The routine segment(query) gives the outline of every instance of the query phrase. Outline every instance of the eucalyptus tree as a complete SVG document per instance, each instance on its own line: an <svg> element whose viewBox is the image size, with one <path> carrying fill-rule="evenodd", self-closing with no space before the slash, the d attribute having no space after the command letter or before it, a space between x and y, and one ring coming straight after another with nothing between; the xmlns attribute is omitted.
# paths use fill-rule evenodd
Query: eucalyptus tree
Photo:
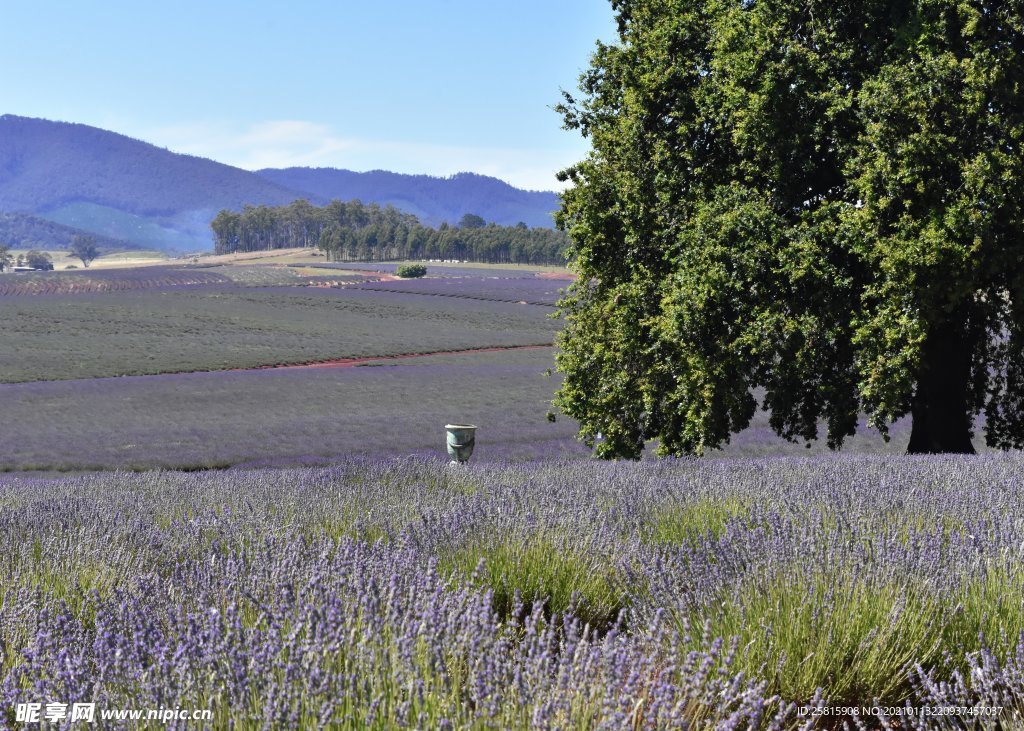
<svg viewBox="0 0 1024 731"><path fill-rule="evenodd" d="M91 262L99 256L99 250L97 246L95 237L90 235L76 234L73 238L72 242L69 248L69 253L82 261L84 267L88 268Z"/></svg>
<svg viewBox="0 0 1024 731"><path fill-rule="evenodd" d="M913 423L909 452L971 452L974 418L983 411L987 444L1005 449L1024 445L1024 66L1024 4L1019 0L615 0L618 41L598 45L576 95L567 93L559 108L567 128L579 130L592 144L586 159L560 174L569 184L557 219L573 240L571 255L579 278L565 296L558 368L566 374L555 404L580 421L580 436L603 457L638 457L647 440L658 439L660 454L697 454L723 444L763 406L775 431L789 440L815 440L821 427L831 448L853 434L861 412L887 437L890 422L910 413Z"/></svg>

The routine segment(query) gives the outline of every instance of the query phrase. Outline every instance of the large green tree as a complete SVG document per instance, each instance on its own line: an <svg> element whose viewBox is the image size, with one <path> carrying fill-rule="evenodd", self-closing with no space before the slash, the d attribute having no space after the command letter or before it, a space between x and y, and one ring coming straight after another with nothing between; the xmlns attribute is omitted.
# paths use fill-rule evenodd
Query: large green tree
<svg viewBox="0 0 1024 731"><path fill-rule="evenodd" d="M861 412L884 434L892 420L911 414L911 453L971 452L974 418L984 411L986 442L1001 449L1024 446L1024 4L1021 0L776 0L615 0L618 42L597 47L576 95L567 94L560 108L566 126L589 138L592 150L585 160L561 173L569 183L558 219L571 236L577 280L562 302L566 322L557 363L566 376L555 403L581 423L581 437L605 457L637 457L651 438L663 454L696 454L723 444L763 406L776 433L791 440L814 440L823 422L828 444L837 449L854 431Z"/></svg>
<svg viewBox="0 0 1024 731"><path fill-rule="evenodd" d="M73 238L69 251L70 254L80 259L86 269L99 255L99 250L97 246L95 237L90 235L76 234Z"/></svg>
<svg viewBox="0 0 1024 731"><path fill-rule="evenodd" d="M24 262L27 266L42 270L53 270L52 260L49 254L36 250L28 250L24 256Z"/></svg>

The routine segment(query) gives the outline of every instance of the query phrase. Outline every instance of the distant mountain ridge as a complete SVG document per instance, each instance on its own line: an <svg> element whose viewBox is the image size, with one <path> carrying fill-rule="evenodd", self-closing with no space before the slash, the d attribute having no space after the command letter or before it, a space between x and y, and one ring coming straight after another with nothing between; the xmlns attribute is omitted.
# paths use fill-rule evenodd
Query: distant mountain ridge
<svg viewBox="0 0 1024 731"><path fill-rule="evenodd" d="M532 227L553 227L552 213L559 207L558 195L549 191L529 191L516 188L496 178L472 173L459 173L448 178L403 174L377 170L362 173L331 168L311 168L293 167L282 169L263 169L256 172L266 179L293 190L308 192L311 196L331 200L360 200L365 203L389 204L418 217L423 224L435 226L443 222L456 223L467 213L476 214L488 221L508 226L523 222Z"/></svg>
<svg viewBox="0 0 1024 731"><path fill-rule="evenodd" d="M105 243L182 252L213 248L209 224L220 209L239 210L245 205L285 205L302 197L319 206L334 198L393 205L420 218L426 224L455 223L467 212L506 225L522 221L532 226L553 226L551 212L557 208L557 194L519 190L495 178L465 173L446 178L378 172L362 173L327 168L248 171L206 159L177 153L120 134L85 125L2 114L0 118L0 213L19 214L16 231L23 232L33 229L27 216L65 226L65 230L36 224L34 230L47 233L45 243L55 249L62 236L84 230L102 237ZM21 245L23 241L11 241L0 227L0 244ZM16 220L8 217L8 232Z"/></svg>
<svg viewBox="0 0 1024 731"><path fill-rule="evenodd" d="M201 158L178 154L126 136L84 125L5 115L0 117L0 211L30 214L71 227L149 247L165 249L207 248L210 244L209 220L222 208L237 208L246 203L286 204L294 200L296 194L249 172Z"/></svg>

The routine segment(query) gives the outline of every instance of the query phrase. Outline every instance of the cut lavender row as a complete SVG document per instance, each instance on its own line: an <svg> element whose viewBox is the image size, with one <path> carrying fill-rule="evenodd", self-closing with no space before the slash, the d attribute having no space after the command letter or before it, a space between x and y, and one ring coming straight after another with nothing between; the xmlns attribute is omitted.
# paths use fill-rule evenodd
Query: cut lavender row
<svg viewBox="0 0 1024 731"><path fill-rule="evenodd" d="M560 290L566 286L567 282L555 280L535 278L531 279L502 279L494 277L461 277L457 278L431 278L355 284L361 289L369 289L481 300L491 300L527 304L554 306L561 297Z"/></svg>

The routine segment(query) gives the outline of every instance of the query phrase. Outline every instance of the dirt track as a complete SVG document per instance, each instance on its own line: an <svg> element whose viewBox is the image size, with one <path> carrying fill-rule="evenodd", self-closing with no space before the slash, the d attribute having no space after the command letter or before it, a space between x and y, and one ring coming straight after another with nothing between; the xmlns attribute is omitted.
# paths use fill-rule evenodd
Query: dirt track
<svg viewBox="0 0 1024 731"><path fill-rule="evenodd" d="M337 359L307 363L270 365L249 368L229 369L237 371L248 371L278 369L342 368L353 367L369 363L437 356L469 354L534 349L550 348L554 345L545 344L541 345L503 346L441 351L426 353L414 353L383 356Z"/></svg>

